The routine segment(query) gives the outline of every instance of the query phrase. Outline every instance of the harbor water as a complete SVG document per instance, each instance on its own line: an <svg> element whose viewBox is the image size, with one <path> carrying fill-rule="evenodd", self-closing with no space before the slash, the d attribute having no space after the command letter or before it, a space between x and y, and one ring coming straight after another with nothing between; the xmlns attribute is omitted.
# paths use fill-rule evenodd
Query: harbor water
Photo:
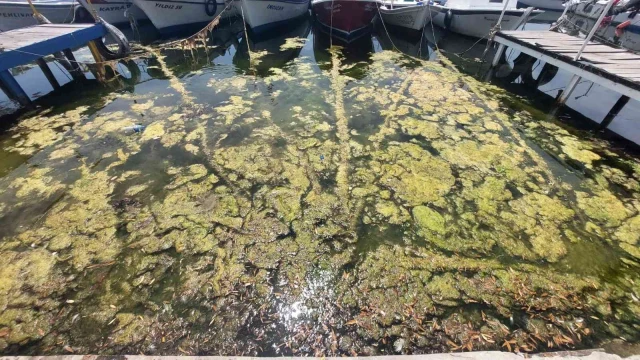
<svg viewBox="0 0 640 360"><path fill-rule="evenodd" d="M622 355L640 352L640 156L632 142L598 129L577 111L552 109L553 80L536 91L499 79L481 82L483 44L430 30L424 36L408 37L380 29L350 45L335 44L307 18L268 38L246 38L242 22L227 22L213 32L206 45L186 50L182 45L154 42L139 57L116 64L119 75L105 85L83 84L44 96L35 109L16 112L8 98L0 101L3 118L0 148L0 355L100 354L302 356L379 355L481 350L535 352L602 347ZM27 85L38 69L25 68L16 77L31 95L49 91Z"/></svg>

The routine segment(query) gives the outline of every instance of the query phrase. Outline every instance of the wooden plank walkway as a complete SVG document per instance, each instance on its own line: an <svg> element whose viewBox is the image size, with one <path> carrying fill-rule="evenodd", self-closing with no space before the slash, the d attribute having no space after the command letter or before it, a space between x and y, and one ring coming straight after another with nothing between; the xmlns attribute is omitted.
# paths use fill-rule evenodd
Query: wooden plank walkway
<svg viewBox="0 0 640 360"><path fill-rule="evenodd" d="M11 68L36 61L45 73L46 77L56 89L55 78L42 58L51 54L63 52L75 69L73 73L79 72L72 53L71 49L82 47L94 40L100 39L107 34L106 28L101 24L47 24L33 26L0 33L0 86L10 98L14 99L24 105L28 104L30 100L28 96L9 72Z"/></svg>
<svg viewBox="0 0 640 360"><path fill-rule="evenodd" d="M640 55L624 49L620 49L604 44L593 42L588 43L578 61L574 59L585 40L566 34L548 31L501 31L496 34L495 41L501 45L503 52L505 47L510 47L558 67L580 77L593 82L636 100L640 100Z"/></svg>
<svg viewBox="0 0 640 360"><path fill-rule="evenodd" d="M101 24L49 24L45 25L38 25L9 31L0 33L0 71L7 70L14 67L25 64L47 55L62 51L65 49L71 49L86 46L88 42L103 37L106 33L106 28Z"/></svg>

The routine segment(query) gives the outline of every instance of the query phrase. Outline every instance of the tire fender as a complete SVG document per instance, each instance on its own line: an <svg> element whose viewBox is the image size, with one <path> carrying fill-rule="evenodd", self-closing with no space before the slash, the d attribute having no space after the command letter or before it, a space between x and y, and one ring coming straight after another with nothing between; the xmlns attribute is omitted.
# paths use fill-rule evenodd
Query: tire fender
<svg viewBox="0 0 640 360"><path fill-rule="evenodd" d="M215 16L216 12L217 12L217 4L216 0L205 0L205 11L208 16Z"/></svg>
<svg viewBox="0 0 640 360"><path fill-rule="evenodd" d="M445 13L445 16L444 21L445 29L449 30L452 22L453 16L452 12L453 11L449 10Z"/></svg>

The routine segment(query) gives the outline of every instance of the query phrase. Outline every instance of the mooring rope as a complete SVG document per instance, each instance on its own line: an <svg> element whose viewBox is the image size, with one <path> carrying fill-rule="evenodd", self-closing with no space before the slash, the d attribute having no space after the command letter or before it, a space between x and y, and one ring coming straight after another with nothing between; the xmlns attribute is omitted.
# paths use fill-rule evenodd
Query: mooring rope
<svg viewBox="0 0 640 360"><path fill-rule="evenodd" d="M432 33L434 44L438 53L440 53L440 50L438 46L438 42L436 39L435 35L435 31L433 23L433 17L431 7L431 0L428 0L427 3L430 19L430 25Z"/></svg>
<svg viewBox="0 0 640 360"><path fill-rule="evenodd" d="M149 54L154 54L160 66L159 67L163 72L169 79L170 86L177 92L179 93L182 98L184 103L193 103L194 97L190 93L185 87L183 83L175 76L164 60L165 56L159 53L158 49L155 49L144 45L143 49L147 50Z"/></svg>
<svg viewBox="0 0 640 360"><path fill-rule="evenodd" d="M86 67L95 65L100 66L108 66L113 69L115 63L131 60L147 55L153 55L157 57L162 67L164 65L163 71L172 81L172 87L176 86L181 89L176 90L182 94L187 94L187 100L191 99L183 86L177 85L175 76L170 71L159 52L160 49L147 46L138 46L145 51L141 53L137 53L114 60L108 60L92 62L67 59L68 62L83 65ZM231 0L223 10L208 24L202 29L193 35L187 38L163 44L162 47L168 47L176 44L189 45L193 45L196 39L205 37L203 36L212 31L219 23L221 16L228 10L235 0ZM3 48L3 51L12 51L42 58L49 56L49 54L40 54L19 49L9 48ZM96 13L90 1L88 3L95 15ZM33 6L34 14L39 14ZM114 74L119 74L115 69Z"/></svg>
<svg viewBox="0 0 640 360"><path fill-rule="evenodd" d="M386 27L385 23L382 18L382 13L381 15L380 9L378 4L375 5L378 12L379 18L380 16L380 21L382 24L386 34L388 38L391 43L394 50L399 51L392 40Z"/></svg>
<svg viewBox="0 0 640 360"><path fill-rule="evenodd" d="M245 41L247 45L248 54L249 58L249 67L251 68L253 67L253 63L251 53L250 45L249 40L246 23L242 5L242 3L240 7L241 9L241 14L243 22L244 31L245 37Z"/></svg>
<svg viewBox="0 0 640 360"><path fill-rule="evenodd" d="M425 27L426 29L426 23L422 28L420 42L418 52L418 57L421 57L422 55L422 45L424 37ZM427 3L427 10L429 13L430 15L430 7ZM435 39L434 40L435 42Z"/></svg>

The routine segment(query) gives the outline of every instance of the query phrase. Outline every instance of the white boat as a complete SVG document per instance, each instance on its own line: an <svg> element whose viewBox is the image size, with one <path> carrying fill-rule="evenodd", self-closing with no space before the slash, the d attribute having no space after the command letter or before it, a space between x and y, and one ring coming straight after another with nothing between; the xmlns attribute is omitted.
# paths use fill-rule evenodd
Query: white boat
<svg viewBox="0 0 640 360"><path fill-rule="evenodd" d="M226 8L223 15L223 18L234 16L238 11L232 4L228 8L224 0L133 0L135 5L141 9L161 34L169 34L194 29L198 26L204 26L210 22Z"/></svg>
<svg viewBox="0 0 640 360"><path fill-rule="evenodd" d="M431 10L431 8L427 3L414 1L408 2L387 2L380 6L380 10L382 21L389 24L414 30L422 30L426 24L430 21L431 16L435 16L436 12Z"/></svg>
<svg viewBox="0 0 640 360"><path fill-rule="evenodd" d="M31 8L26 0L0 0L0 31L5 31L39 24L33 16ZM69 23L73 21L75 10L79 5L75 4L73 0L33 0L34 7L52 23Z"/></svg>
<svg viewBox="0 0 640 360"><path fill-rule="evenodd" d="M310 0L241 0L240 6L242 6L243 15L248 25L254 33L261 33L284 25L292 20L308 14L309 8Z"/></svg>
<svg viewBox="0 0 640 360"><path fill-rule="evenodd" d="M640 51L640 16L630 16L633 14L625 11L616 15L613 14L606 18L606 25L602 25L597 31L595 40L604 39L609 42L613 42L622 47L636 52ZM597 21L597 18L604 7L600 7L599 11L592 9L588 14L591 16L586 16L568 13L570 25L577 27L582 33L588 33L593 27ZM582 5L575 13L586 14Z"/></svg>
<svg viewBox="0 0 640 360"><path fill-rule="evenodd" d="M592 19L598 19L598 18L606 6L609 1L599 0L593 0L589 1L573 2L570 6L569 10L577 15L578 15ZM608 21L621 23L627 20L638 18L632 11L628 11L632 8L637 9L640 5L640 1L624 1L624 0L617 3L610 11L611 19L605 19Z"/></svg>
<svg viewBox="0 0 640 360"><path fill-rule="evenodd" d="M430 7L438 12L433 19L433 23L448 30L461 34L474 37L481 38L488 36L490 31L496 24L502 12L506 1L508 1L507 7L501 23L501 30L515 30L519 25L521 20L527 9L517 9L517 0L449 0L443 5L435 4ZM534 10L531 14L531 18L544 12L540 10Z"/></svg>
<svg viewBox="0 0 640 360"><path fill-rule="evenodd" d="M91 4L87 4L87 0L77 0L84 7L76 11L75 22L90 22L94 20L90 12L92 9L96 11L97 15L110 24L120 24L129 23L132 18L137 21L140 20L147 19L147 17L141 9L134 5L132 0L91 0Z"/></svg>
<svg viewBox="0 0 640 360"><path fill-rule="evenodd" d="M523 8L529 7L533 7L540 10L549 11L561 12L565 9L563 4L564 0L517 0L518 5L516 6Z"/></svg>

